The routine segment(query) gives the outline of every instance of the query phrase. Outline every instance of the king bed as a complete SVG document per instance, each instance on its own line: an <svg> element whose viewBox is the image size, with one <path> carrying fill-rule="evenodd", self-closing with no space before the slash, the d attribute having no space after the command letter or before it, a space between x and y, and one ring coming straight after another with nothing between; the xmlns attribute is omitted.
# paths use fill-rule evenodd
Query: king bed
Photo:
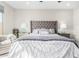
<svg viewBox="0 0 79 59"><path fill-rule="evenodd" d="M75 41L74 39L70 39L66 37L61 36L57 34L58 32L57 33L58 28L57 30L58 26L56 25L58 25L57 21L32 21L30 22L31 26L31 32L30 34L26 34L17 39L16 40L14 43L12 43L11 49L10 49L8 57L15 58L75 58L77 57L78 59L79 55L79 50L78 46Z"/></svg>

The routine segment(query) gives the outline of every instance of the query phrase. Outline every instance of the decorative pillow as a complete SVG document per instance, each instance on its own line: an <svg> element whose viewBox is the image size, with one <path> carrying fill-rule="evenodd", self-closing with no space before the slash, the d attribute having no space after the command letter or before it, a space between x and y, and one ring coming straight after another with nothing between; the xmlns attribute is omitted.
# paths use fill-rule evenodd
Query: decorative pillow
<svg viewBox="0 0 79 59"><path fill-rule="evenodd" d="M39 34L49 34L49 30L47 29L41 28L43 29L39 29Z"/></svg>
<svg viewBox="0 0 79 59"><path fill-rule="evenodd" d="M48 29L43 28L39 29L34 29L32 33L35 34L55 34L55 30L53 29Z"/></svg>
<svg viewBox="0 0 79 59"><path fill-rule="evenodd" d="M42 28L40 29L38 30L40 31L48 31L48 29Z"/></svg>
<svg viewBox="0 0 79 59"><path fill-rule="evenodd" d="M53 29L49 29L49 33L51 34L55 34L55 30Z"/></svg>
<svg viewBox="0 0 79 59"><path fill-rule="evenodd" d="M35 34L39 34L39 30L38 32L39 29L34 29L32 33Z"/></svg>
<svg viewBox="0 0 79 59"><path fill-rule="evenodd" d="M39 34L49 34L49 32L47 31L39 31Z"/></svg>

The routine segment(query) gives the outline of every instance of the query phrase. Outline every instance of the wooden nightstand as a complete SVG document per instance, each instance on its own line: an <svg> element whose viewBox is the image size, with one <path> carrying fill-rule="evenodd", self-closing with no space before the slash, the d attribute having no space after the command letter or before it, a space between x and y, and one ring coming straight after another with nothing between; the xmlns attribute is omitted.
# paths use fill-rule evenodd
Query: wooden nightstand
<svg viewBox="0 0 79 59"><path fill-rule="evenodd" d="M70 34L66 33L58 33L59 35L64 36L70 38Z"/></svg>

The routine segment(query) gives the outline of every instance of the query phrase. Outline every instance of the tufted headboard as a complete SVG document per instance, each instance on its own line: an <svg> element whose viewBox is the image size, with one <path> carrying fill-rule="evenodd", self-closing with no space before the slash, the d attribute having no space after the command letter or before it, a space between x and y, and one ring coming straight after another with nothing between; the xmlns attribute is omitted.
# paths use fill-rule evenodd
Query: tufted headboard
<svg viewBox="0 0 79 59"><path fill-rule="evenodd" d="M31 32L35 29L39 29L43 28L48 29L54 29L56 34L57 32L57 27L58 29L57 22L58 21L31 21L30 25L31 23Z"/></svg>

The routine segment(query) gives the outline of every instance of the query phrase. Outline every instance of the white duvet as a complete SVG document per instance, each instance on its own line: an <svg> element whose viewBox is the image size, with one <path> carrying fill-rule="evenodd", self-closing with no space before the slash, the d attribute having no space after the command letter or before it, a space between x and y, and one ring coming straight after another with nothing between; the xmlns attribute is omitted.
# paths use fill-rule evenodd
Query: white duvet
<svg viewBox="0 0 79 59"><path fill-rule="evenodd" d="M27 40L22 41L24 40L20 41L16 41L15 43L13 43L11 48L9 52L9 57L16 58L68 58L79 57L79 49L73 42L63 41L54 41L56 40L52 41L41 41ZM30 34L32 35L27 35L26 37L26 35L19 39L22 39L23 37L23 39L28 37L32 38L33 36L33 38L40 37L42 38L43 36L43 38L48 36L50 39L50 37L53 38L54 37L60 39L58 38L63 38L61 36L57 35L36 35ZM63 40L65 38L64 36Z"/></svg>

